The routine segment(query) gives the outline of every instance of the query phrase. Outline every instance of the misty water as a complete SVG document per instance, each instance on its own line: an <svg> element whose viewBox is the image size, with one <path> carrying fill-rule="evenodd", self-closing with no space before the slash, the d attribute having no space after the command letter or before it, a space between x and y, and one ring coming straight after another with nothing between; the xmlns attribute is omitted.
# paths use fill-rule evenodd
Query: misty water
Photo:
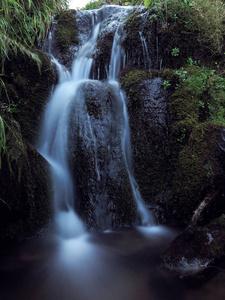
<svg viewBox="0 0 225 300"><path fill-rule="evenodd" d="M134 176L129 124L125 95L121 89L118 80L120 70L125 66L126 56L120 45L120 40L123 22L132 10L132 7L116 7L113 11L88 12L92 21L91 33L86 41L80 47L70 72L52 56L52 60L56 65L58 70L59 82L55 88L46 110L45 119L42 128L42 138L38 150L44 156L51 166L54 195L55 215L47 234L40 237L19 243L13 242L0 245L0 299L17 300L127 300L212 299L224 299L225 289L225 274L217 269L212 268L188 278L171 274L163 269L161 255L171 241L178 235L179 230L155 224L155 218L145 204ZM132 191L133 199L137 207L137 217L136 227L113 230L109 227L110 217L104 222L98 221L104 230L100 231L88 231L84 223L74 209L74 201L76 201L75 189L68 159L68 138L69 124L68 119L72 104L76 104L77 111L75 115L81 133L88 142L96 146L95 138L87 112L85 101L81 91L86 83L93 82L97 84L97 79L92 79L93 54L96 46L98 36L104 21L104 15L109 15L114 13L116 17L116 28L112 50L110 63L106 71L107 75L106 81L112 91L114 99L118 102L118 114L120 118L120 133L121 147ZM97 181L103 177L98 166L98 160L95 156L95 169ZM148 50L143 38L143 55L147 60L146 67L149 62ZM96 216L101 218L98 207L96 207ZM104 205L100 209L108 209ZM51 34L48 42L51 42Z"/></svg>

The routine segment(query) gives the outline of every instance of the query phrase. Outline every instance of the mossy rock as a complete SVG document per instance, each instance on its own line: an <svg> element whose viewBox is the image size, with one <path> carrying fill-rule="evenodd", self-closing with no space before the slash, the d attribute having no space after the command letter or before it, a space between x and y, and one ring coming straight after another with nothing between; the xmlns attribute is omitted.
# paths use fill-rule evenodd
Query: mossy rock
<svg viewBox="0 0 225 300"><path fill-rule="evenodd" d="M151 73L149 73L145 71L137 69L131 69L123 76L120 77L120 79L121 85L123 89L130 98L134 105L140 105L141 101L141 90L142 88L140 84L145 80L149 79L151 77ZM124 74L124 71L122 71L123 73L121 74Z"/></svg>
<svg viewBox="0 0 225 300"><path fill-rule="evenodd" d="M112 228L116 228L124 226L129 227L135 223L136 215L136 206L123 154L121 142L121 122L123 122L123 109L121 101L118 98L118 89L106 82L100 81L89 81L83 84L82 98L74 100L69 117L71 130L69 133L69 150L70 164L73 174L73 178L76 183L76 199L75 206L76 210L85 222L89 228L101 230Z"/></svg>
<svg viewBox="0 0 225 300"><path fill-rule="evenodd" d="M163 259L165 268L170 271L177 273L177 274L188 275L198 272L206 268L211 264L215 263L220 259L224 257L225 245L225 221L224 214L218 218L214 220L210 223L204 226L199 226L192 228L188 228L181 233L171 244L164 252L162 257Z"/></svg>
<svg viewBox="0 0 225 300"><path fill-rule="evenodd" d="M223 173L223 171L216 155L216 152L218 148L218 142L221 131L221 126L210 122L204 122L193 128L187 143L179 153L175 165L174 177L172 185L171 201L168 205L173 212L177 222L186 223L189 221L194 211L207 193L215 189L221 189L217 184L218 179Z"/></svg>
<svg viewBox="0 0 225 300"><path fill-rule="evenodd" d="M78 36L78 30L76 20L76 11L74 10L70 10L62 12L61 12L56 19L58 21L56 29L56 38L57 46L59 50L62 54L67 52L72 45L78 45L79 41Z"/></svg>
<svg viewBox="0 0 225 300"><path fill-rule="evenodd" d="M127 104L131 134L131 140L134 166L135 178L139 186L139 189L144 200L149 206L156 207L157 215L162 214L162 209L159 213L159 207L163 206L169 192L168 183L171 179L170 162L168 144L168 110L167 103L170 91L163 88L163 80L160 76L161 72L153 70L146 71L127 67L121 71L120 79L122 88L125 90L127 98Z"/></svg>
<svg viewBox="0 0 225 300"><path fill-rule="evenodd" d="M6 63L5 70L6 75L5 83L8 93L9 101L3 92L0 100L8 106L8 111L12 112L14 117L20 124L22 134L24 138L34 145L37 140L40 128L40 125L51 90L56 81L56 73L55 69L51 64L50 58L45 54L37 50L33 50L39 57L42 63L40 72L35 61L20 53L15 57L11 58L11 60Z"/></svg>
<svg viewBox="0 0 225 300"><path fill-rule="evenodd" d="M124 30L125 34L122 40L122 45L125 51L128 55L127 61L127 65L144 69L148 69L152 68L156 69L160 69L161 52L161 48L159 47L157 30L158 32L157 23L158 22L150 21L149 22L150 16L148 11L142 8L135 10L127 19L124 26ZM142 53L145 52L145 54Z"/></svg>

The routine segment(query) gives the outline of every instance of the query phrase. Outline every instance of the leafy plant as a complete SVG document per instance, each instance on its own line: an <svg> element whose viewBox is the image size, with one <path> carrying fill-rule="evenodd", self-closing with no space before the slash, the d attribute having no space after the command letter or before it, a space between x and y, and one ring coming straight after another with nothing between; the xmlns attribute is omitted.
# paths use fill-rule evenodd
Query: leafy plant
<svg viewBox="0 0 225 300"><path fill-rule="evenodd" d="M162 85L164 88L164 90L170 87L171 85L168 80L164 80L162 84Z"/></svg>
<svg viewBox="0 0 225 300"><path fill-rule="evenodd" d="M0 26L1 30L0 35L0 51L2 70L4 70L4 64L6 59L9 59L12 53L17 54L18 50L34 59L38 64L40 69L40 61L37 55L36 55L29 49L32 47L45 37L50 27L53 15L58 11L59 11L63 8L67 8L67 0L44 0L40 1L32 0L1 0L0 21Z"/></svg>
<svg viewBox="0 0 225 300"><path fill-rule="evenodd" d="M171 55L174 56L178 56L180 51L179 48L174 48L173 50L172 48Z"/></svg>

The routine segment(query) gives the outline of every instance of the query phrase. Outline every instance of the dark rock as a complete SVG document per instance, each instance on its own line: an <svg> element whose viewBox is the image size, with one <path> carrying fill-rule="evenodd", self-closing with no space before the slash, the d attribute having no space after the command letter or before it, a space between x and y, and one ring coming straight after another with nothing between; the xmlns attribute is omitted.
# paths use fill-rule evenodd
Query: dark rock
<svg viewBox="0 0 225 300"><path fill-rule="evenodd" d="M8 111L12 113L14 117L20 124L22 135L27 141L34 145L38 138L40 126L41 122L50 93L56 81L56 73L54 68L51 64L50 58L42 52L35 50L34 53L38 55L42 63L40 71L39 70L36 62L30 58L20 53L16 56L12 57L10 61L7 61L5 68L5 72L11 75L4 81L10 98L10 103L4 94L1 95L1 101L5 103L8 107Z"/></svg>
<svg viewBox="0 0 225 300"><path fill-rule="evenodd" d="M170 191L169 186L171 179L171 169L169 157L169 152L168 120L167 101L169 93L162 86L163 80L157 77L152 79L146 79L153 77L152 73L134 69L121 77L122 88L125 90L127 97L127 102L131 132L132 146L134 165L134 169L135 177L139 186L142 197L148 205L153 206L158 217L161 221L165 221L163 212L165 205L169 198Z"/></svg>
<svg viewBox="0 0 225 300"><path fill-rule="evenodd" d="M199 227L199 226L187 229L178 236L172 243L169 248L164 251L163 255L164 267L168 270L180 274L191 274L202 270L218 260L224 255L225 247L225 242L224 244L225 236L225 217L223 214L221 217L214 220L209 224L204 226Z"/></svg>
<svg viewBox="0 0 225 300"><path fill-rule="evenodd" d="M6 141L7 151L2 158L2 167L0 170L0 180L1 184L0 189L0 239L16 239L18 240L34 236L40 231L47 226L53 211L50 199L51 188L48 165L44 158L28 143L22 137L20 127L18 123L14 120L10 114L4 114L4 122L6 134Z"/></svg>

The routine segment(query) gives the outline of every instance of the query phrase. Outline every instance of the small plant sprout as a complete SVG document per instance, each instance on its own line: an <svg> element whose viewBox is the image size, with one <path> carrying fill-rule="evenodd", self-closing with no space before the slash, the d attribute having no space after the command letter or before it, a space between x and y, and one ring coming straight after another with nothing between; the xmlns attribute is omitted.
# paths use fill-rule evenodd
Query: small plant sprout
<svg viewBox="0 0 225 300"><path fill-rule="evenodd" d="M171 86L171 85L168 80L164 80L162 84L162 86L164 87L164 91L165 90Z"/></svg>
<svg viewBox="0 0 225 300"><path fill-rule="evenodd" d="M179 48L173 48L171 52L171 55L174 56L178 56L180 52Z"/></svg>

